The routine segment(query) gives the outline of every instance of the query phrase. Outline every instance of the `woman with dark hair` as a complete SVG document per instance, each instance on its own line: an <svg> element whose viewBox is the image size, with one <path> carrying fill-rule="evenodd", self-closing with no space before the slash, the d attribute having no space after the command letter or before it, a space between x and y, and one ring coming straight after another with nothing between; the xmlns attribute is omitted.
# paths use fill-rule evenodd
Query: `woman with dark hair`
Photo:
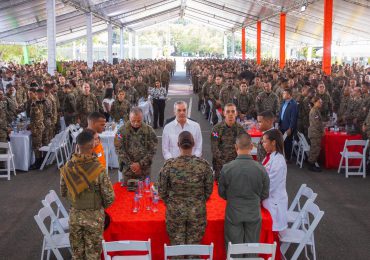
<svg viewBox="0 0 370 260"><path fill-rule="evenodd" d="M114 102L113 93L113 88L107 88L105 92L105 95L103 100L102 102L105 118L106 116L106 121L109 121L111 109L112 103Z"/></svg>
<svg viewBox="0 0 370 260"><path fill-rule="evenodd" d="M149 88L149 95L151 96L153 104L154 115L153 128L156 129L159 127L163 127L164 125L164 114L166 101L167 93L165 88L161 86L161 82L158 78L155 82L155 87L151 88Z"/></svg>
<svg viewBox="0 0 370 260"><path fill-rule="evenodd" d="M170 239L171 245L190 244L199 244L203 237L206 226L206 202L212 193L213 187L213 176L211 167L206 160L191 154L194 146L194 139L192 135L189 131L184 131L179 134L178 140L178 144L180 151L180 156L166 161L160 172L158 184L159 195L166 204L166 228Z"/></svg>
<svg viewBox="0 0 370 260"><path fill-rule="evenodd" d="M270 179L270 186L269 197L262 202L264 207L269 210L270 213L273 220L273 228L274 240L277 242L278 248L276 255L276 259L281 259L281 255L279 247L279 232L287 228L288 196L286 190L286 183L287 167L284 155L284 144L283 137L280 131L275 128L264 133L263 138L263 146L267 153L265 158L262 163L264 167L265 167Z"/></svg>
<svg viewBox="0 0 370 260"><path fill-rule="evenodd" d="M320 154L322 137L324 133L324 128L322 120L322 115L320 111L323 103L319 96L316 96L311 99L313 106L309 114L309 122L308 135L310 142L310 152L308 157L309 169L311 171L317 172L321 172L320 167L316 166L317 160Z"/></svg>

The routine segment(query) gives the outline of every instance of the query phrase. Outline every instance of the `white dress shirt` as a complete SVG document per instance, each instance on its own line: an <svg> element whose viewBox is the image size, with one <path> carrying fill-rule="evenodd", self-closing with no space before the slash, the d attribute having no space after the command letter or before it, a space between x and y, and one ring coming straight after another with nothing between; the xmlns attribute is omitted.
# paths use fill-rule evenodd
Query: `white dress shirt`
<svg viewBox="0 0 370 260"><path fill-rule="evenodd" d="M189 131L193 136L195 144L192 151L192 155L199 157L201 157L202 153L202 136L200 126L199 124L191 120L187 119L185 123L183 129L176 119L166 125L165 125L162 136L162 150L163 156L165 160L178 157L180 154L180 150L178 146L178 138L180 133L184 131Z"/></svg>
<svg viewBox="0 0 370 260"><path fill-rule="evenodd" d="M286 190L286 185L287 167L285 159L283 155L274 151L270 156L270 159L265 166L265 167L270 179L269 197L262 202L263 206L268 209L271 215L273 222L273 231L281 231L287 228L288 196Z"/></svg>

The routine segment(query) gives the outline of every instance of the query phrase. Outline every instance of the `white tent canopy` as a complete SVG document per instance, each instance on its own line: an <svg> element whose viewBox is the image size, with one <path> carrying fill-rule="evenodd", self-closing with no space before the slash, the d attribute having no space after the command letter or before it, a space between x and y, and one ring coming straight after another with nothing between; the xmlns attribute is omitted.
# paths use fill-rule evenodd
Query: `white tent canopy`
<svg viewBox="0 0 370 260"><path fill-rule="evenodd" d="M279 44L279 14L282 10L287 13L286 42L295 45L322 46L323 33L323 0L229 0L225 1L207 0L68 0L56 1L56 39L57 43L75 39L86 35L86 18L85 13L92 12L93 16L93 33L107 30L107 22L130 31L135 31L167 21L183 18L218 28L226 32L238 32L245 25L255 38L256 20L262 20L262 41ZM12 43L31 44L46 41L46 0L1 0L0 5L0 43ZM368 0L334 0L333 29L333 42L337 44L345 44L349 42L366 41L370 40L368 29L370 22L369 9L370 5ZM308 5L304 12L300 11L302 5ZM247 33L247 38L252 35Z"/></svg>

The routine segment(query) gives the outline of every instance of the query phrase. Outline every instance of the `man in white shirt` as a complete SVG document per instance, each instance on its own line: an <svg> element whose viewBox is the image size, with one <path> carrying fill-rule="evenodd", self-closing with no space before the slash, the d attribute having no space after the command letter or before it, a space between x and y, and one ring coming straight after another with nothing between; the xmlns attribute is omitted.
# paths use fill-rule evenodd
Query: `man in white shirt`
<svg viewBox="0 0 370 260"><path fill-rule="evenodd" d="M176 118L171 122L165 125L162 136L162 151L164 159L167 160L171 158L175 158L180 155L180 151L178 145L178 137L180 133L184 131L188 131L192 134L194 139L195 145L191 154L201 158L202 152L202 136L200 126L199 124L187 118L187 103L183 101L177 101L174 105L174 111Z"/></svg>

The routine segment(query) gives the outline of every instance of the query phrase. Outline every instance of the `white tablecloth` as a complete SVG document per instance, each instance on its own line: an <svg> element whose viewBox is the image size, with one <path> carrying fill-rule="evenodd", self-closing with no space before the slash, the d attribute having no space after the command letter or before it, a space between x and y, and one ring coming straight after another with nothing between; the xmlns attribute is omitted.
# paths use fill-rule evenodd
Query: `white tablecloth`
<svg viewBox="0 0 370 260"><path fill-rule="evenodd" d="M118 157L116 153L114 144L114 140L116 133L116 131L105 131L101 134L99 134L101 140L104 148L104 152L105 154L106 160L108 163L108 167L113 168L119 168Z"/></svg>
<svg viewBox="0 0 370 260"><path fill-rule="evenodd" d="M13 154L14 154L14 161L15 167L17 170L28 171L31 164L34 161L32 148L31 141L31 132L29 131L24 131L26 132L18 133L13 133L13 131L10 135L10 142Z"/></svg>

